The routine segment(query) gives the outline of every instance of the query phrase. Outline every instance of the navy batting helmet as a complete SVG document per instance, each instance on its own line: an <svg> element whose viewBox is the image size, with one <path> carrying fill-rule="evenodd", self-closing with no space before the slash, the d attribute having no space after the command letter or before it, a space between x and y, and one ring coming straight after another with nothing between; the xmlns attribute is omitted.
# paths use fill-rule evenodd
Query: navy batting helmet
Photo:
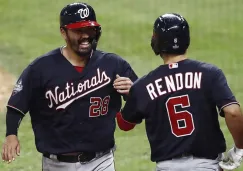
<svg viewBox="0 0 243 171"><path fill-rule="evenodd" d="M153 31L153 35L151 41L151 46L155 54L158 55L161 53L168 54L184 54L189 46L190 44L190 37L189 26L186 20L181 15L174 13L167 13L157 18L154 23Z"/></svg>
<svg viewBox="0 0 243 171"><path fill-rule="evenodd" d="M63 28L72 29L76 29L84 27L96 27L96 41L98 41L100 37L101 33L101 25L97 22L96 17L96 15L94 9L89 5L85 3L73 3L66 6L61 10L60 15L60 27Z"/></svg>

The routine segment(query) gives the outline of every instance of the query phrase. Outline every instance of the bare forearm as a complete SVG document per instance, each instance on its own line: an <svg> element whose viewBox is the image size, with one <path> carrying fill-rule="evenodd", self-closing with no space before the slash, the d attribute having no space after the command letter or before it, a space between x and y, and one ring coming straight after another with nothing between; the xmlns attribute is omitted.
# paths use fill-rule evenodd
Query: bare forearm
<svg viewBox="0 0 243 171"><path fill-rule="evenodd" d="M243 116L240 111L238 112L237 113L232 115L233 114L225 114L225 118L227 126L230 132L231 133L235 143L236 147L241 148L239 149L243 149Z"/></svg>

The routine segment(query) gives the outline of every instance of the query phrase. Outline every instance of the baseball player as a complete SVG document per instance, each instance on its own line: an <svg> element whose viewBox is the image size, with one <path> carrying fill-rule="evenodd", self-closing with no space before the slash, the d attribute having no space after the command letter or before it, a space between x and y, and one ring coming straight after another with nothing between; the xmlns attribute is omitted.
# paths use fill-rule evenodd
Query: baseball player
<svg viewBox="0 0 243 171"><path fill-rule="evenodd" d="M9 162L13 161L20 152L20 144L17 136L17 132L20 122L27 112L29 112L35 137L36 149L43 154L43 171L115 171L114 164L113 150L115 146L114 133L116 125L115 119L116 113L120 111L122 97L126 97L132 84L138 77L127 62L116 54L104 52L96 49L98 41L101 35L101 26L97 21L94 9L89 5L85 3L73 3L64 7L60 13L60 31L62 36L66 42L65 46L53 50L33 61L23 72L19 78L7 105L6 126L7 124L6 140L3 145L2 160Z"/></svg>
<svg viewBox="0 0 243 171"><path fill-rule="evenodd" d="M133 129L135 125L141 123L145 118L146 130L151 149L151 160L157 163L157 171L201 171L212 170L217 171L221 170L219 166L219 161L222 157L222 153L226 151L226 145L224 137L219 125L217 107L221 116L225 117L228 128L233 137L235 144L234 150L230 150L231 163L239 164L243 155L243 117L239 105L231 91L222 70L213 65L187 58L186 53L190 43L190 39L189 26L186 20L181 15L173 13L166 13L155 20L153 34L151 41L152 48L156 55L160 55L165 63L135 82L130 89L129 96L121 113L117 116L119 127L123 130L127 131Z"/></svg>

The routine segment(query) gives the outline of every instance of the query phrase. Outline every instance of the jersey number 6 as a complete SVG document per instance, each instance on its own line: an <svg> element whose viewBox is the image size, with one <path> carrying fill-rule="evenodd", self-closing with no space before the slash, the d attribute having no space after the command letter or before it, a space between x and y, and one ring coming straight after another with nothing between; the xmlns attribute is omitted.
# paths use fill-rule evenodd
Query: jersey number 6
<svg viewBox="0 0 243 171"><path fill-rule="evenodd" d="M188 95L184 95L182 96L178 96L169 98L166 103L167 112L171 127L171 130L173 134L177 137L188 136L186 135L191 135L195 128L194 127L193 117L191 113L189 111L185 110L180 111L176 111L176 106L181 106L181 108L183 108L190 107L190 103Z"/></svg>
<svg viewBox="0 0 243 171"><path fill-rule="evenodd" d="M90 100L91 106L89 108L89 117L97 117L101 115L106 115L108 112L108 107L110 99L110 96L107 96L103 98L103 99L99 97L91 97Z"/></svg>

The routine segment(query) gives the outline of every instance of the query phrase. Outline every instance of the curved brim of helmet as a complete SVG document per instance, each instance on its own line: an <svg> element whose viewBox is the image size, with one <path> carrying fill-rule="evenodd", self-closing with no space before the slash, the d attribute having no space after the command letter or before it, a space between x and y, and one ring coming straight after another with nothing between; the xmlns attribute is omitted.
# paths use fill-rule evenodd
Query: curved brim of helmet
<svg viewBox="0 0 243 171"><path fill-rule="evenodd" d="M82 21L80 22L72 23L65 26L66 28L71 29L76 29L86 27L92 26L90 27L95 26L100 26L100 24L99 24L95 21Z"/></svg>

